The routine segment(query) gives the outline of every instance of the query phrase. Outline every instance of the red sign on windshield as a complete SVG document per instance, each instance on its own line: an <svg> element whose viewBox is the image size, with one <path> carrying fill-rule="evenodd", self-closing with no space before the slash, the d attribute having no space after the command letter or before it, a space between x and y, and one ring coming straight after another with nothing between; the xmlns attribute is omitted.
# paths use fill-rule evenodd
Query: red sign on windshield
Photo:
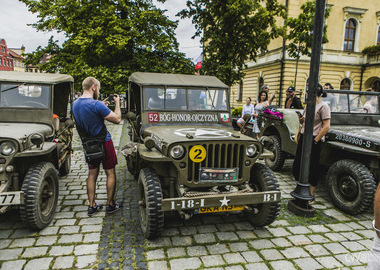
<svg viewBox="0 0 380 270"><path fill-rule="evenodd" d="M157 113L148 113L148 119L149 123L158 123L159 121L159 114Z"/></svg>

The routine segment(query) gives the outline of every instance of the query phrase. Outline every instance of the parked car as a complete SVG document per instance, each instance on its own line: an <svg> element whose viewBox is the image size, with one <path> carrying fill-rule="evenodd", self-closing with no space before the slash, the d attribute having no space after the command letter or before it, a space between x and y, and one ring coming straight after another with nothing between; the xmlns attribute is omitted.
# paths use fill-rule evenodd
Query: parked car
<svg viewBox="0 0 380 270"><path fill-rule="evenodd" d="M326 179L327 189L333 202L340 210L353 215L363 213L372 207L377 183L380 179L380 122L379 103L380 93L374 92L369 92L334 90L326 90L331 99L336 100L331 105L331 128L326 135L326 139L321 153L320 164L328 168ZM302 113L302 110L290 109L278 109L283 115L283 120L273 119L269 116L261 113L261 122L260 129L265 148L273 152L274 156L264 161L272 170L279 171L287 158L293 158L296 152L297 145L294 140L299 126L297 111Z"/></svg>
<svg viewBox="0 0 380 270"><path fill-rule="evenodd" d="M229 108L229 88L215 77L190 75L147 73L138 72L131 75L129 79L129 90L127 118L130 124L130 138L132 142L122 148L122 152L126 157L128 169L138 181L139 212L142 230L147 238L153 238L159 236L163 229L165 211L176 211L185 219L197 214L231 211L244 211L249 221L255 226L264 226L272 223L277 217L280 207L280 193L277 181L272 171L262 164L256 163L258 158L270 157L271 153L265 151L259 141L234 131L231 124Z"/></svg>
<svg viewBox="0 0 380 270"><path fill-rule="evenodd" d="M45 227L52 221L57 204L58 196L58 170L61 175L67 175L70 170L72 148L73 128L74 124L68 112L68 104L72 101L73 79L70 75L57 74L29 73L5 71L0 71L0 214L8 210L13 206L20 209L21 218L28 228L35 229L41 229Z"/></svg>

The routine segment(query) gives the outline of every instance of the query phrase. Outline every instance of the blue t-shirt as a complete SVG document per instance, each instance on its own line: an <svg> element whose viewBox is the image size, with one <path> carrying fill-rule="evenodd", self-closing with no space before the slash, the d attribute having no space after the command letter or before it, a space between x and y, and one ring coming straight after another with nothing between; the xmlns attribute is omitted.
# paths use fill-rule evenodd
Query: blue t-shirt
<svg viewBox="0 0 380 270"><path fill-rule="evenodd" d="M97 136L100 132L104 124L104 117L108 116L111 111L103 102L95 100L91 98L78 98L73 104L73 112L76 121L83 130L89 135L93 136ZM107 130L107 135L105 141L111 140L111 135Z"/></svg>

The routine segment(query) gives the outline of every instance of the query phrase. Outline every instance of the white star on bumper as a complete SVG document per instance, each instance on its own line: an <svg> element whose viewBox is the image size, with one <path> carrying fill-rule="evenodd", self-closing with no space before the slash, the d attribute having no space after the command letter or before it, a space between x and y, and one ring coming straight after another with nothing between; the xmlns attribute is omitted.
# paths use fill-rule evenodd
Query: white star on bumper
<svg viewBox="0 0 380 270"><path fill-rule="evenodd" d="M223 200L219 200L222 204L221 203L221 207L226 206L228 206L228 204L230 200L225 198L227 197L225 195Z"/></svg>

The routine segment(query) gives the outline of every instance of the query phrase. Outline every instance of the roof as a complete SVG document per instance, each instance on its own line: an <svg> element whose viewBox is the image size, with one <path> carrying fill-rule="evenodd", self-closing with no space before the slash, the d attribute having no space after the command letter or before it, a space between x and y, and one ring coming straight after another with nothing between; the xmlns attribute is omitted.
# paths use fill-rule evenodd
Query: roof
<svg viewBox="0 0 380 270"><path fill-rule="evenodd" d="M25 58L23 57L17 53L13 51L13 50L8 48L8 51L10 55L14 58L18 58L23 59Z"/></svg>
<svg viewBox="0 0 380 270"><path fill-rule="evenodd" d="M10 82L31 83L54 84L56 84L66 82L74 82L74 80L72 76L63 74L41 73L22 72L8 71L0 71L0 82Z"/></svg>
<svg viewBox="0 0 380 270"><path fill-rule="evenodd" d="M193 75L176 74L160 73L155 73L135 72L129 77L129 81L143 86L148 85L153 85L157 86L161 85L170 86L182 86L205 87L224 88L228 88L228 86L222 82L217 78L213 76Z"/></svg>

